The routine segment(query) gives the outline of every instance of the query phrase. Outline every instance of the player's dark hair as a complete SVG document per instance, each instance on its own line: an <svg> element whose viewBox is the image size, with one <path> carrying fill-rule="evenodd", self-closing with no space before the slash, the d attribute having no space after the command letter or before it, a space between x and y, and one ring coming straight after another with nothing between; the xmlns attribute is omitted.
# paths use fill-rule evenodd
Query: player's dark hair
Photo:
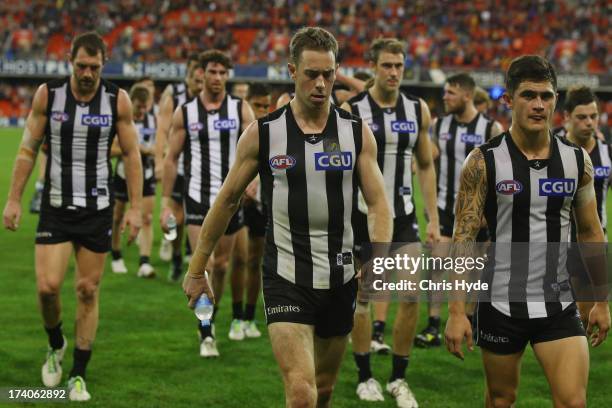
<svg viewBox="0 0 612 408"><path fill-rule="evenodd" d="M290 62L297 66L302 53L305 50L332 52L334 56L334 60L337 60L338 48L338 43L332 34L328 31L319 27L303 27L297 31L291 39L289 52Z"/></svg>
<svg viewBox="0 0 612 408"><path fill-rule="evenodd" d="M475 90L476 85L474 79L468 74L462 72L451 76L447 78L446 82L450 85L457 86L463 89L471 92Z"/></svg>
<svg viewBox="0 0 612 408"><path fill-rule="evenodd" d="M585 105L599 101L594 93L589 87L585 86L576 86L568 89L566 96L564 108L567 112L571 114L575 108L579 105Z"/></svg>
<svg viewBox="0 0 612 408"><path fill-rule="evenodd" d="M270 95L270 91L268 87L264 84L262 83L253 83L249 85L249 91L248 89L247 99L250 99L254 97L263 97L268 96Z"/></svg>
<svg viewBox="0 0 612 408"><path fill-rule="evenodd" d="M506 73L506 82L505 84L507 92L511 95L516 91L521 83L526 81L539 82L550 82L554 90L557 91L557 79L554 67L545 59L536 55L526 55L513 59Z"/></svg>
<svg viewBox="0 0 612 408"><path fill-rule="evenodd" d="M204 69L206 69L207 65L212 62L213 63L217 63L224 66L227 70L228 69L232 68L232 64L230 58L226 54L221 51L216 49L211 49L213 50L209 50L202 52L199 56L199 65Z"/></svg>
<svg viewBox="0 0 612 408"><path fill-rule="evenodd" d="M98 33L91 31L76 36L73 40L71 46L71 60L74 60L80 48L83 48L89 56L96 56L100 51L102 55L102 61L105 62L106 60L106 46L102 38Z"/></svg>
<svg viewBox="0 0 612 408"><path fill-rule="evenodd" d="M360 80L364 82L366 82L372 78L373 78L372 74L368 73L370 72L362 71L356 71L353 75L353 77Z"/></svg>
<svg viewBox="0 0 612 408"><path fill-rule="evenodd" d="M488 105L489 105L491 101L490 97L488 93L485 89L482 88L477 86L474 91L474 104L477 105L484 103Z"/></svg>
<svg viewBox="0 0 612 408"><path fill-rule="evenodd" d="M150 94L148 89L141 85L134 85L130 90L129 95L131 100L134 101L139 101L143 103L147 103L149 99Z"/></svg>
<svg viewBox="0 0 612 408"><path fill-rule="evenodd" d="M406 48L405 44L401 41L395 38L379 38L374 40L371 44L369 49L366 55L366 60L370 61L376 64L378 60L381 53L386 52L393 54L401 54L405 59L406 55Z"/></svg>

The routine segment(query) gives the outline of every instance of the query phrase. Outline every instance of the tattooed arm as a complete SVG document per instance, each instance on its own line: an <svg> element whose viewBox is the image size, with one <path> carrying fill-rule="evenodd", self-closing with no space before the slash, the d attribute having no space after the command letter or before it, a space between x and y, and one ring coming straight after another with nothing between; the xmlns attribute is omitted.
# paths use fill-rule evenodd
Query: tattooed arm
<svg viewBox="0 0 612 408"><path fill-rule="evenodd" d="M456 202L452 252L451 257L474 257L475 252L475 242L481 223L487 191L486 171L483 152L477 147L469 155L464 163L460 178L460 184ZM446 343L448 351L463 360L462 341L466 338L469 351L473 350L471 325L465 314L465 301L459 296L455 295L455 298L449 301L449 315L445 332ZM453 274L457 280L462 279L461 275Z"/></svg>

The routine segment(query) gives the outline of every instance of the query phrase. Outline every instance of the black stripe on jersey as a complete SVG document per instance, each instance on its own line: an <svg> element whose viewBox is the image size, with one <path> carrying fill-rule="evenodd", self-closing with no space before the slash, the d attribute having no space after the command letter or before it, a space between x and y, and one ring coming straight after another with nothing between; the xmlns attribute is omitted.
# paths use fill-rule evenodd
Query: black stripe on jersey
<svg viewBox="0 0 612 408"><path fill-rule="evenodd" d="M93 190L97 187L97 158L101 132L101 127L95 126L89 126L87 129L86 154L85 161L85 181L86 203L86 208L96 208L97 204L97 197L91 194ZM103 86L101 83L96 94L89 104L89 114L96 115L100 115L100 110L102 91Z"/></svg>
<svg viewBox="0 0 612 408"><path fill-rule="evenodd" d="M448 160L446 184L447 184L447 191L445 208L449 211L453 211L454 205L454 194L455 190L454 186L455 174L455 169L454 160ZM450 124L448 133L453 136L447 141L446 145L447 157L450 158L455 158L455 142L458 122L453 119Z"/></svg>
<svg viewBox="0 0 612 408"><path fill-rule="evenodd" d="M489 141L491 139L492 133L492 128L494 124L494 120L490 119L487 124L486 126L485 135L485 142Z"/></svg>
<svg viewBox="0 0 612 408"><path fill-rule="evenodd" d="M296 161L294 168L286 174L289 187L288 198L288 211L292 245L295 259L295 282L298 286L313 287L313 266L309 230L308 201L308 184L306 176L305 159L305 143L302 133L293 116L291 109L287 109L286 121L287 131L287 155L294 157ZM291 188L291 186L305 186L305 188Z"/></svg>
<svg viewBox="0 0 612 408"><path fill-rule="evenodd" d="M396 216L406 215L405 210L404 201L402 195L398 193L403 183L403 176L405 171L411 172L413 169L405 169L405 153L408 148L410 140L410 134L403 135L402 133L398 133L398 137L395 174L396 176L394 182L394 191L393 195L394 199L393 205ZM406 115L404 103L404 98L400 95L398 98L395 109L396 113L396 121L406 121ZM418 132L415 136L418 140L419 135Z"/></svg>
<svg viewBox="0 0 612 408"><path fill-rule="evenodd" d="M377 160L380 170L384 169L384 163L385 157L384 152L386 141L385 123L384 116L384 110L380 108L374 100L369 92L367 92L367 99L370 106L372 113L372 121L376 126L376 131L373 132L377 145Z"/></svg>
<svg viewBox="0 0 612 408"><path fill-rule="evenodd" d="M558 294L553 291L551 285L557 282L557 278L559 263L559 247L561 239L561 211L566 197L559 197L549 196L547 199L547 205L545 214L546 220L547 247L546 250L546 271L543 280L543 288L546 310L548 316L552 316L562 311L562 306L559 302ZM547 173L547 178L563 178L565 174L562 161L557 142L554 137L551 137L550 154L550 159L548 160Z"/></svg>
<svg viewBox="0 0 612 408"><path fill-rule="evenodd" d="M230 140L230 129L223 129L219 131L220 136L221 154L221 177L223 181L228 174L229 168L229 162ZM219 109L218 114L218 120L224 120L229 117L228 112L228 103L229 97L226 95ZM208 134L208 127L205 128Z"/></svg>
<svg viewBox="0 0 612 408"><path fill-rule="evenodd" d="M53 159L51 145L51 126L50 124L52 108L54 102L55 94L54 86L56 81L51 81L47 83L48 99L46 113L47 118L45 128L44 139L43 144L45 144L47 148L46 155L47 153L47 159L45 169L44 184L42 198L41 207L46 207L50 206L50 172L51 164Z"/></svg>
<svg viewBox="0 0 612 408"><path fill-rule="evenodd" d="M344 203L342 185L344 171L326 171L325 177L326 185L326 192L328 208L328 255L330 271L330 287L340 287L344 282L344 269L342 265L338 265L337 258L337 254L342 253L342 242L344 227L344 219L339 215L344 214ZM340 151L336 117L334 108L332 106L331 113L325 131L325 136L323 140L323 148L325 152L329 152ZM356 158L353 159L355 164Z"/></svg>
<svg viewBox="0 0 612 408"><path fill-rule="evenodd" d="M67 82L65 112L71 120L62 123L60 130L60 141L61 145L60 149L61 155L61 182L62 204L63 207L73 205L72 172L72 144L74 133L74 123L76 120L76 102L73 96L69 82ZM64 200L69 200L69 202L64 202Z"/></svg>
<svg viewBox="0 0 612 408"><path fill-rule="evenodd" d="M278 253L278 249L275 242L273 223L273 176L269 165L270 143L270 138L269 125L264 123L271 119L267 116L258 120L259 142L259 169L261 188L261 197L267 212L267 221L265 239L266 240L263 272L264 274L268 272L273 275L277 275ZM276 115L280 110L281 114L283 109L281 109L273 114Z"/></svg>
<svg viewBox="0 0 612 408"><path fill-rule="evenodd" d="M239 140L242 133L242 125L243 121L242 110L243 99L239 99L237 105L237 115L238 119L237 128L238 129L237 136L237 141Z"/></svg>
<svg viewBox="0 0 612 408"><path fill-rule="evenodd" d="M422 129L422 118L421 103L420 99L415 97L417 103L415 106L415 111L417 120L418 130L417 137L413 150L414 152L418 148L419 138ZM404 99L400 95L400 100ZM414 197L414 195L411 196Z"/></svg>
<svg viewBox="0 0 612 408"><path fill-rule="evenodd" d="M511 159L513 179L519 182L523 187L521 194L515 194L513 199L512 222L512 236L511 241L525 243L529 242L529 214L523 210L531 208L531 192L530 169L528 161L515 145L509 133L505 139L507 144ZM526 299L526 294L529 266L529 252L528 247L524 245L524 251L515 246L511 246L511 270L509 284L509 299ZM528 316L527 302L509 302L511 316Z"/></svg>
<svg viewBox="0 0 612 408"><path fill-rule="evenodd" d="M119 89L116 85L109 82L103 80L108 92L111 92L115 95L113 104L113 99L110 100L111 112L114 119L112 123L107 144L107 156L110 160L107 160L107 173L109 176L108 184L109 186L108 190L110 191L110 199L111 207L114 202L114 190L115 189L111 188L112 184L112 164L110 159L111 155L111 148L115 137L117 132L116 125L119 118L118 106L119 104Z"/></svg>
<svg viewBox="0 0 612 408"><path fill-rule="evenodd" d="M487 181L487 195L485 201L484 213L492 243L496 241L497 215L498 209L497 205L496 184L496 173L494 156L493 152L490 148L499 146L503 139L500 136L487 145L478 147L484 156ZM490 301L492 288L493 278L496 262L494 253L490 253L487 264L483 273L483 280L489 284L489 288L484 301Z"/></svg>
<svg viewBox="0 0 612 408"><path fill-rule="evenodd" d="M184 153L183 158L183 170L185 177L186 182L184 184L184 193L188 192L188 183L187 185L188 178L191 173L191 164L192 156L190 138L188 120L188 114L186 106L182 105L180 107L182 112L183 118L183 126L185 133L185 137L182 149L180 150Z"/></svg>
<svg viewBox="0 0 612 408"><path fill-rule="evenodd" d="M598 215L600 220L602 220L602 210L606 205L601 205L603 198L603 187L605 183L605 178L594 178L594 185L597 204L598 202L597 209ZM594 168L602 166L599 144L595 140L595 145L593 149L590 154L589 153Z"/></svg>
<svg viewBox="0 0 612 408"><path fill-rule="evenodd" d="M208 125L208 114L200 98L197 101L198 117L198 121L204 125L202 129L199 131L197 136L199 140L201 158L200 162L201 170L201 180L200 203L204 204L207 209L210 201L210 170L204 171L204 166L210 165L210 159ZM189 191L189 186L186 184L186 190ZM204 177L203 174L208 174L208 177Z"/></svg>

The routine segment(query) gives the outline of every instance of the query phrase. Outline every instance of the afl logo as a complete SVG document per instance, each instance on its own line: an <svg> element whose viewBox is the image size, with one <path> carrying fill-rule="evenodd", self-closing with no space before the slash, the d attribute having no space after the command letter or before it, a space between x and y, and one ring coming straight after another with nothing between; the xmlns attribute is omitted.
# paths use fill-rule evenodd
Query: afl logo
<svg viewBox="0 0 612 408"><path fill-rule="evenodd" d="M287 155L279 155L272 157L269 161L270 166L274 169L279 170L286 170L294 167L296 163L296 159L291 156Z"/></svg>
<svg viewBox="0 0 612 408"><path fill-rule="evenodd" d="M53 111L51 114L51 116L52 120L60 122L64 122L68 121L69 117L70 116L66 113L61 111Z"/></svg>
<svg viewBox="0 0 612 408"><path fill-rule="evenodd" d="M523 190L523 185L519 181L511 180L502 180L496 184L496 189L498 193L506 195L513 195L519 193Z"/></svg>
<svg viewBox="0 0 612 408"><path fill-rule="evenodd" d="M205 125L199 122L196 122L194 123L189 124L189 130L192 131L197 132L203 129Z"/></svg>

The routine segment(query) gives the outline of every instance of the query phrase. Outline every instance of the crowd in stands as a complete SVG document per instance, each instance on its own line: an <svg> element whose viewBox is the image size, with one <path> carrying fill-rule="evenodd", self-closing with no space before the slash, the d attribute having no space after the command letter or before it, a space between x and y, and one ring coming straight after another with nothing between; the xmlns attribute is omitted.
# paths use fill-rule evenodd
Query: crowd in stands
<svg viewBox="0 0 612 408"><path fill-rule="evenodd" d="M344 64L364 65L364 51L372 39L380 35L402 38L409 47L408 65L425 68L454 67L504 69L512 58L520 54L537 53L550 59L561 72L606 72L612 61L608 52L610 23L606 0L475 0L467 2L444 0L279 0L265 2L254 0L192 0L131 0L100 2L81 0L25 0L0 2L0 57L8 59L27 58L63 59L74 33L94 29L103 34L111 49L111 59L122 61L184 60L192 51L215 47L230 52L234 61L241 64L282 63L286 62L289 39L295 29L305 25L321 25L335 34L341 46L341 58Z"/></svg>

